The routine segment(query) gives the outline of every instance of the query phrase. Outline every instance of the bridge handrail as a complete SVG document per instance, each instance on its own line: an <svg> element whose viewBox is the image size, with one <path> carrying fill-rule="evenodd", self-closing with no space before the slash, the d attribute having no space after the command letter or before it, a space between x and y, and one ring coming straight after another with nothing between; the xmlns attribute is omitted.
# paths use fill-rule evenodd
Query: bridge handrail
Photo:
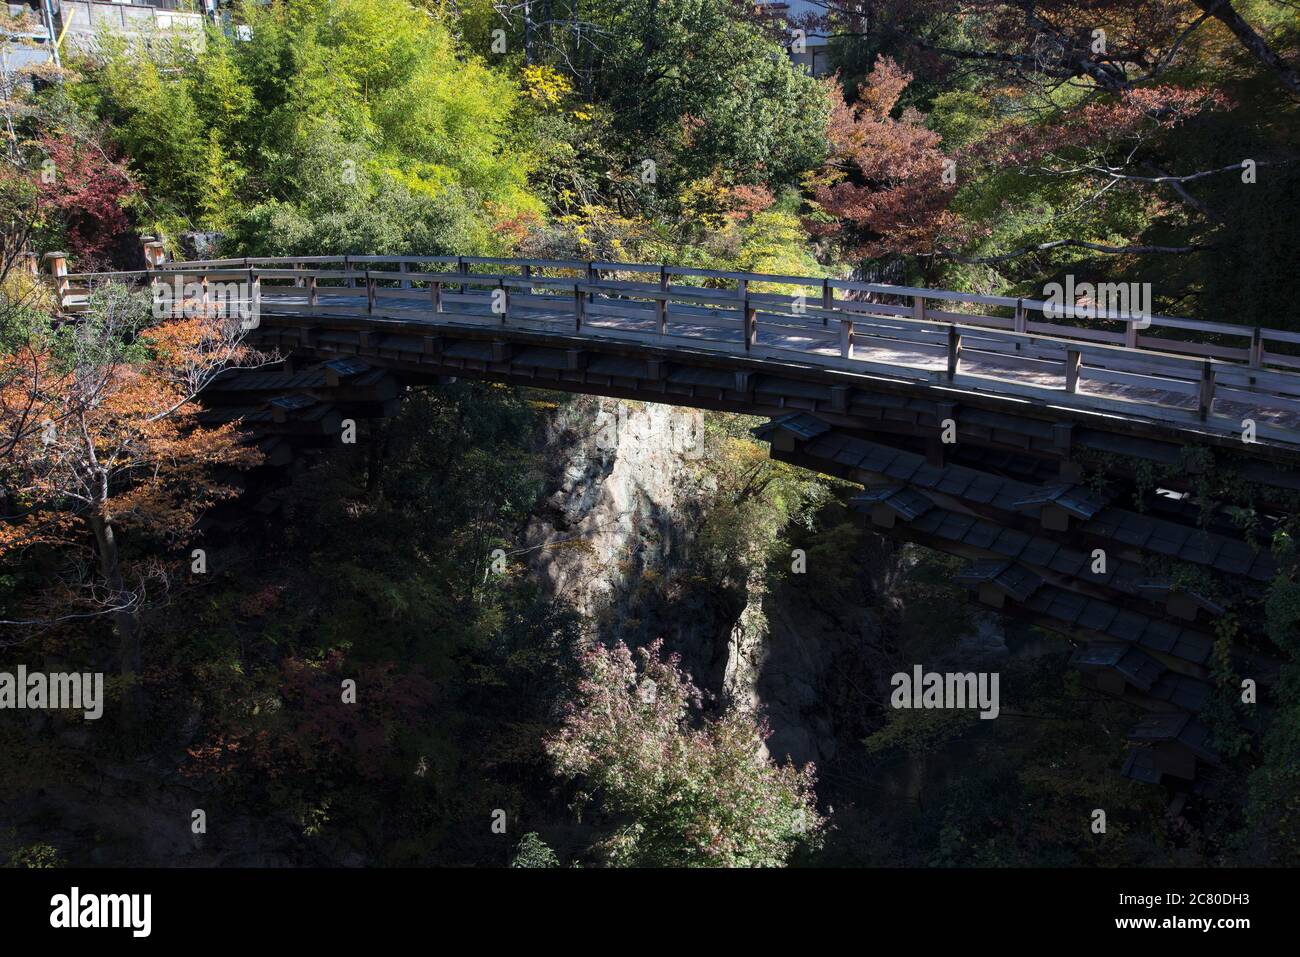
<svg viewBox="0 0 1300 957"><path fill-rule="evenodd" d="M858 369L874 374L908 371L912 377L978 385L989 373L960 372L962 351L985 362L996 357L994 380L1007 395L1060 394L1059 387L1043 385L1036 373L1065 374L1066 393L1077 393L1081 377L1123 387L1156 388L1168 394L1165 404L1151 398L1111 400L1090 392L1087 400L1097 406L1156 406L1168 417L1186 416L1178 402L1191 401L1205 422L1218 386L1231 398L1267 395L1272 408L1300 412L1300 356L1265 350L1265 343L1300 344L1300 333L1200 320L1065 308L1037 300L842 279L728 271L659 264L432 255L422 256L349 255L257 257L167 263L145 272L63 275L58 288L69 311L76 311L96 282L118 278L200 281L244 278L259 285L265 309L293 288L306 288L308 306L315 307L317 295L333 297L324 314L343 320L365 319L376 312L376 299L433 300L422 308L443 312L443 301L473 308L498 287L517 310L556 310L574 317L578 333L653 341L676 335L665 322L698 324L700 330L682 341L723 349L735 348L735 323L742 322L744 351L811 358L832 368ZM657 319L658 334L583 323L588 311L596 317ZM916 360L894 368L865 356L872 349L916 354ZM1071 314L1099 322L1125 322L1124 331L1054 322ZM1005 309L1010 316L934 308L931 304ZM778 333L775 346L758 345L759 324ZM1241 347L1206 340L1205 336L1247 339ZM1157 329L1202 335L1175 338L1154 334ZM927 367L947 354L947 374ZM728 282L734 286L696 285L699 279ZM794 287L798 294L770 290L774 286ZM733 330L720 337L712 329Z"/></svg>
<svg viewBox="0 0 1300 957"><path fill-rule="evenodd" d="M584 261L437 255L394 255L248 257L239 259L179 261L160 267L194 269L236 266L255 267L259 264L358 263L419 263L438 262L550 269L619 271L664 273L675 276L795 285L808 287L827 286L831 289L1013 308L1019 307L1037 312L1055 304L1043 300L971 293L927 287L916 287L833 278L701 269L696 267L597 260ZM1251 336L1256 327L1189 319L1157 314L1146 316L1137 313L1106 310L1085 310L1081 307L1055 306L1063 311L1063 318L1086 318L1091 320L1124 322L1136 319L1149 319L1151 325L1228 335ZM1267 337L1276 341L1300 342L1300 334L1259 326Z"/></svg>
<svg viewBox="0 0 1300 957"><path fill-rule="evenodd" d="M529 259L490 257L357 255L347 256L304 256L178 261L159 267L159 271L195 270L221 268L256 268L260 265L346 263L416 263L439 262L551 269L658 272L673 276L708 278L814 287L821 286L838 290L1011 308L1021 308L1041 313L1048 306L1061 310L1061 318L1082 318L1098 321L1116 321L1149 320L1150 325L1242 337L1253 336L1257 327L1264 337L1272 341L1300 343L1300 334L1276 329L1190 319L1154 314L1147 316L1135 313L1056 305L1047 301L1004 296L994 296L926 287L917 287L820 277L713 270L691 267L595 260L590 261ZM136 276L140 272L70 274L69 279L117 276Z"/></svg>
<svg viewBox="0 0 1300 957"><path fill-rule="evenodd" d="M319 263L417 263L440 262L470 265L499 265L517 268L604 271L653 272L675 276L780 284L911 298L917 298L1031 311L1045 314L1044 318L1080 318L1095 321L1128 322L1141 321L1150 326L1243 338L1258 337L1267 341L1300 344L1300 334L1276 329L1189 319L1158 314L1147 316L1108 310L1086 310L1071 306L1056 306L1061 315L1047 315L1043 309L1056 304L1041 300L979 294L924 287L915 287L829 278L700 269L692 267L596 260L589 261L530 259L490 257L357 255L353 256L313 256L251 257L241 260L215 260L179 262L171 266L197 268L236 265Z"/></svg>
<svg viewBox="0 0 1300 957"><path fill-rule="evenodd" d="M1270 328L1189 319L1155 314L1150 316L1106 310L1093 310L1059 305L1045 301L1004 296L994 296L925 287L916 287L830 278L712 270L662 264L627 263L601 260L585 261L430 255L387 256L381 255L316 256L307 255L233 259L180 261L159 267L158 271L167 272L229 268L256 268L260 266L341 263L455 263L459 265L498 265L516 268L570 270L656 272L671 279L676 276L778 284L909 298L988 306L1043 313L1044 318L1080 318L1095 321L1142 323L1141 328L1155 327L1290 344L1300 344L1300 333ZM141 276L140 272L86 273L68 275L67 280ZM490 281L503 275L469 273L471 283ZM1065 338L1072 338L1072 327L1050 330ZM1053 305L1061 315L1043 312ZM1130 342L1129 348L1142 348L1142 343ZM939 321L955 321L945 314Z"/></svg>

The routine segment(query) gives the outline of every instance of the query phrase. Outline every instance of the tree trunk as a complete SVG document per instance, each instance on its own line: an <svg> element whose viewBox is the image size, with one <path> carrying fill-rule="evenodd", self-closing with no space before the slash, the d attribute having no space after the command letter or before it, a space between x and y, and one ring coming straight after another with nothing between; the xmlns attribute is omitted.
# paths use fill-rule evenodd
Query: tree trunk
<svg viewBox="0 0 1300 957"><path fill-rule="evenodd" d="M139 672L141 664L140 624L135 609L131 607L121 568L114 527L98 509L89 519L95 536L99 557L101 574L110 592L109 600L118 608L111 615L119 641L119 672L123 677L134 678ZM133 680L123 697L124 705L129 715L136 694Z"/></svg>
<svg viewBox="0 0 1300 957"><path fill-rule="evenodd" d="M1245 49L1259 62L1272 70L1291 94L1300 96L1300 71L1286 62L1239 14L1227 0L1195 0L1197 6L1208 14L1217 19L1229 29Z"/></svg>

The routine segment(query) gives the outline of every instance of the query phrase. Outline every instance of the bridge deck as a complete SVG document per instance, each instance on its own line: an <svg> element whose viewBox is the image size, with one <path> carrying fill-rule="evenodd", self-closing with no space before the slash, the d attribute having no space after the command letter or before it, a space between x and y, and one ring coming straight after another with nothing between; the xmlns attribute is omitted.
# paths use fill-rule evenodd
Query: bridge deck
<svg viewBox="0 0 1300 957"><path fill-rule="evenodd" d="M964 393L1138 419L1180 429L1241 439L1249 419L1257 440L1300 447L1300 371L1300 335L1286 331L1154 316L1105 315L1064 326L1048 303L847 281L682 269L656 265L414 257L319 257L300 260L251 260L181 263L132 276L177 286L205 283L217 303L222 284L245 283L262 317L283 317L351 328L485 327L506 340L516 332L636 344L664 352L695 350L916 383L959 398ZM103 275L67 276L64 305L74 311ZM410 267L456 261L457 272L420 272ZM639 278L643 272L656 272L656 282Z"/></svg>
<svg viewBox="0 0 1300 957"><path fill-rule="evenodd" d="M317 310L310 307L304 293L263 289L262 310L271 315L361 315L439 323L466 321L504 329L525 329L573 334L576 318L570 303L555 297L551 309L514 310L508 319L492 313L487 293L478 294L482 302L449 304L440 315L407 300L394 300L377 291L373 313L357 307L357 295L319 293ZM961 381L971 386L976 378L989 380L977 386L980 391L1003 392L1001 385L1023 385L1040 392L1067 394L1067 374L1062 362L1026 359L1023 353L993 338L976 335L964 335L960 361ZM1084 363L1073 395L1134 404L1133 414L1152 414L1151 406L1184 412L1188 418L1198 415L1198 381L1190 376L1154 375L1126 382L1093 377L1100 370ZM909 371L925 373L928 379L943 378L947 368L947 343L892 340L891 335L908 335L906 325L886 320L871 323L871 335L855 332L852 359L903 376ZM828 332L822 321L762 310L749 353L760 355L791 353L824 360L841 358L837 333ZM664 337L702 348L745 352L743 324L734 310L674 306L666 319ZM1210 416L1234 420L1238 432L1241 418L1253 418L1257 423L1300 434L1300 402L1288 402L1285 396L1242 395L1236 399L1223 394L1211 396ZM594 337L612 333L623 339L628 333L649 342L660 341L653 305L623 301L618 308L641 311L643 315L601 315L597 305L581 327L584 335ZM854 330L867 325L859 319Z"/></svg>

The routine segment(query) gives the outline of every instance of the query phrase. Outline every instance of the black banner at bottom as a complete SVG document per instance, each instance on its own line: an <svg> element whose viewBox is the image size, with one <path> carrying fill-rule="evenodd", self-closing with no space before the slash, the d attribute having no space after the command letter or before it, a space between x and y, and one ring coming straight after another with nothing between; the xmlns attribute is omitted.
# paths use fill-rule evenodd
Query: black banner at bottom
<svg viewBox="0 0 1300 957"><path fill-rule="evenodd" d="M150 940L186 946L269 941L336 946L353 939L374 945L390 934L425 935L435 928L441 940L458 931L479 942L586 934L591 927L613 922L640 935L660 921L666 930L703 922L734 942L777 929L815 926L819 934L841 925L856 935L924 932L924 942L973 941L972 934L1002 942L1042 940L1045 932L1064 940L1133 937L1147 942L1184 941L1195 935L1230 944L1245 935L1285 933L1294 920L1293 874L1283 870L849 870L725 871L465 870L409 869L373 870L125 870L0 870L0 914L7 942L76 935L80 944L146 945Z"/></svg>

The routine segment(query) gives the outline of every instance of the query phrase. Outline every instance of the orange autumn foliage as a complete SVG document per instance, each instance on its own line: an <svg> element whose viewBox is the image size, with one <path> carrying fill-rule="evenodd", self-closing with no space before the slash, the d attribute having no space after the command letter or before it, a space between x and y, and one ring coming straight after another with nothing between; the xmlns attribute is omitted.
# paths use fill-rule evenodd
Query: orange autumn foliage
<svg viewBox="0 0 1300 957"><path fill-rule="evenodd" d="M97 360L92 349L71 359L56 347L52 336L34 335L20 347L0 356L0 481L4 487L6 515L0 523L0 559L36 545L85 546L96 521L171 542L187 538L201 512L212 503L235 494L236 489L215 476L218 468L249 468L261 462L260 452L243 444L233 423L211 428L199 426L192 389L229 364L238 362L249 352L210 320L197 318L168 322L143 330L126 353Z"/></svg>

